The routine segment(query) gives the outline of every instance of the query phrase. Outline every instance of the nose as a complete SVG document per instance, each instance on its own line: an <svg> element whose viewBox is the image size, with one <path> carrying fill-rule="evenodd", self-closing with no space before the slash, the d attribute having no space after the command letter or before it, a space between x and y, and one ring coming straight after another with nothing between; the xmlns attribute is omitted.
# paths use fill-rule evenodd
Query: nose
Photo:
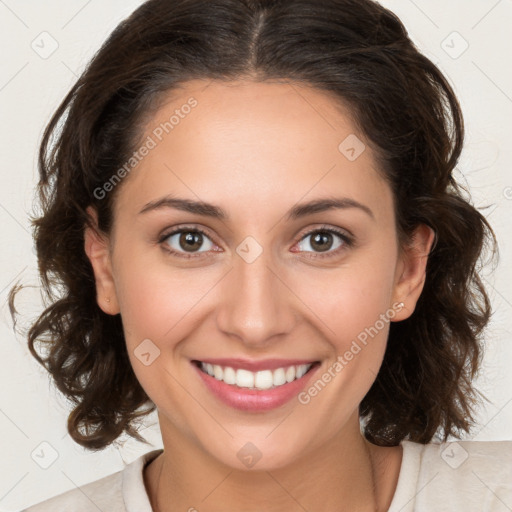
<svg viewBox="0 0 512 512"><path fill-rule="evenodd" d="M274 343L279 335L285 335L293 330L297 317L297 313L294 307L294 294L287 285L284 273L272 264L270 251L263 251L254 261L250 262L235 254L233 261L233 268L223 280L219 291L220 303L217 309L217 326L226 335L236 337L247 346L264 348L270 343Z"/></svg>

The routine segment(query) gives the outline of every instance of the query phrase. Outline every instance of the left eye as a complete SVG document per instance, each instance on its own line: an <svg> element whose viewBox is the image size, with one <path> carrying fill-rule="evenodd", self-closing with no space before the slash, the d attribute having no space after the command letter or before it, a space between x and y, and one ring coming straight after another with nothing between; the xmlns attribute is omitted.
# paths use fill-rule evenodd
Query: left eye
<svg viewBox="0 0 512 512"><path fill-rule="evenodd" d="M323 229L321 230L316 230L306 234L299 243L299 246L302 251L309 252L317 252L321 253L330 251L331 252L335 252L344 245L350 245L350 241L347 236L334 230ZM312 250L307 250L303 245L309 246ZM336 243L335 239L336 237L339 241ZM312 239L308 242L305 242L309 239Z"/></svg>

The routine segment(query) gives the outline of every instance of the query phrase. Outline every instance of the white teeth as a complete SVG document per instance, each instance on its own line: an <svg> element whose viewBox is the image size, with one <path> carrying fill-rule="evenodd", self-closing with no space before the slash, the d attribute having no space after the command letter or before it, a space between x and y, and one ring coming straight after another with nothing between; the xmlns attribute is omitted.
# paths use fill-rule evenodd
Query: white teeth
<svg viewBox="0 0 512 512"><path fill-rule="evenodd" d="M307 365L300 365L298 368L297 375L296 373L296 378L300 378L306 373L307 369Z"/></svg>
<svg viewBox="0 0 512 512"><path fill-rule="evenodd" d="M289 382L290 382L294 380L296 376L296 371L295 366L290 366L292 367L288 367L286 371L286 381Z"/></svg>
<svg viewBox="0 0 512 512"><path fill-rule="evenodd" d="M274 371L273 376L273 385L275 386L279 386L287 382L286 380L285 371L283 368L279 368Z"/></svg>
<svg viewBox="0 0 512 512"><path fill-rule="evenodd" d="M228 384L240 387L264 390L283 385L301 377L311 368L312 364L306 364L279 368L275 370L264 370L256 372L252 372L244 369L234 369L230 367L224 367L201 362L201 369L211 376Z"/></svg>
<svg viewBox="0 0 512 512"><path fill-rule="evenodd" d="M230 367L225 367L224 370L223 379L222 379L225 383L230 384L232 385L236 383L236 373L234 369Z"/></svg>
<svg viewBox="0 0 512 512"><path fill-rule="evenodd" d="M236 372L236 384L240 387L245 387L250 388L254 387L254 375L252 372L242 369L238 369ZM222 379L217 379L220 380Z"/></svg>
<svg viewBox="0 0 512 512"><path fill-rule="evenodd" d="M272 371L268 370L258 371L255 376L255 387L259 389L270 389L273 385L273 376Z"/></svg>
<svg viewBox="0 0 512 512"><path fill-rule="evenodd" d="M218 380L222 380L223 378L223 372L224 374L222 367L218 366L219 365L214 365L213 369L214 371L214 377Z"/></svg>

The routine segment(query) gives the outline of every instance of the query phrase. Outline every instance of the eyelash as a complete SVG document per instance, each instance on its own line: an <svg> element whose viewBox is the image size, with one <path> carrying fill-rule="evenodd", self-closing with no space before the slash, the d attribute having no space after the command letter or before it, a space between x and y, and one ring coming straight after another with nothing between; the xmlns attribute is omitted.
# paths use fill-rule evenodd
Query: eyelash
<svg viewBox="0 0 512 512"><path fill-rule="evenodd" d="M325 253L315 253L311 251L304 251L308 254L315 254L312 256L305 256L316 259L319 258L333 257L346 248L354 247L354 237L345 232L328 226L322 226L322 227L311 230L303 234L295 243L301 242L302 240L311 235L319 233L329 233L337 235L343 241L343 245L333 251L329 251ZM164 244L165 241L172 236L178 233L199 233L210 239L212 238L205 231L198 227L188 226L183 226L163 235L158 240L158 244ZM179 252L166 246L165 249L170 254L187 259L203 257L208 253L188 253Z"/></svg>

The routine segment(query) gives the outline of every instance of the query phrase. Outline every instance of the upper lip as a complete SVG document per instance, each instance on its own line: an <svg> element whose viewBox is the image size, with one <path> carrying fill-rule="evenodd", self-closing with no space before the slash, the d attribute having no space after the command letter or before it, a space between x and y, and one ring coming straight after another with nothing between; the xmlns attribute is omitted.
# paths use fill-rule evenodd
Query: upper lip
<svg viewBox="0 0 512 512"><path fill-rule="evenodd" d="M228 366L234 369L244 369L250 371L272 370L283 367L287 367L297 365L312 364L318 361L314 360L288 359L279 359L251 360L239 358L207 358L209 359L194 360L201 362L225 367Z"/></svg>

